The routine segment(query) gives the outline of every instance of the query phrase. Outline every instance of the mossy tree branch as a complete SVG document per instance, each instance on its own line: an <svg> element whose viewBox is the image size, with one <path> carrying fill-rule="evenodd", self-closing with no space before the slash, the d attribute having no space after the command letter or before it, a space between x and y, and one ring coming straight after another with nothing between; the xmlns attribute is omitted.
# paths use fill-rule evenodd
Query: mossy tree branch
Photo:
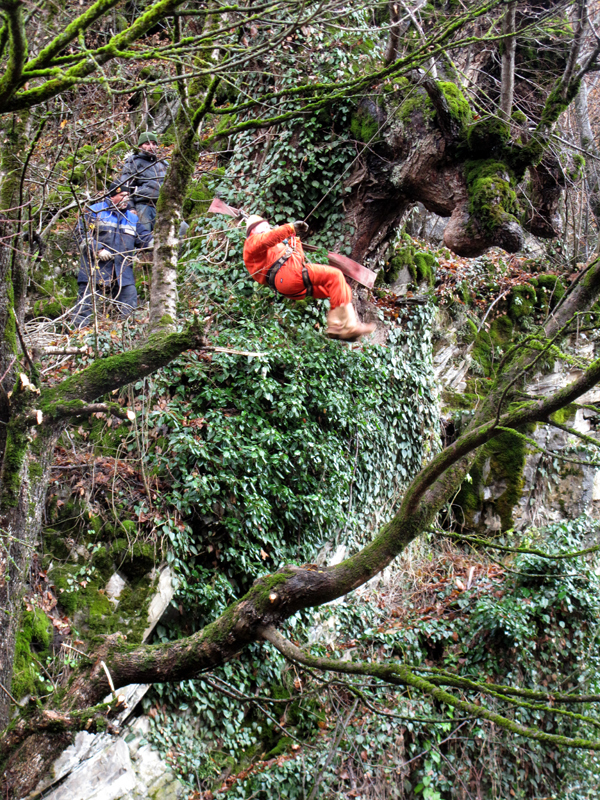
<svg viewBox="0 0 600 800"><path fill-rule="evenodd" d="M21 0L2 0L0 7L4 12L5 20L5 25L7 29L9 54L5 71L0 80L0 107L20 85L23 69L27 55L27 41L23 16L23 5Z"/></svg>
<svg viewBox="0 0 600 800"><path fill-rule="evenodd" d="M449 686L463 689L505 700L510 699L484 683L436 675L423 678L404 665L357 662L312 656L285 639L278 631L271 627L266 627L260 630L261 637L268 641L290 661L322 671L332 671L344 674L374 677L391 685L412 688L432 697L439 702L480 719L484 719L511 733L520 735L526 738L551 744L600 751L600 741L575 738L546 733L538 728L522 725L503 715L485 708L481 705L455 696L442 687ZM512 704L525 708L532 708L550 713L566 714L583 721L597 723L593 718L560 709L554 709L551 705L535 706L523 700L512 700ZM549 694L543 697L553 703L555 697ZM594 696L594 702L600 701L600 696ZM498 687L509 690L513 687Z"/></svg>
<svg viewBox="0 0 600 800"><path fill-rule="evenodd" d="M99 0L66 26L64 30L43 48L36 56L24 65L24 72L29 73L49 66L55 57L68 45L77 38L80 32L86 30L96 21L113 8L119 4L120 0ZM81 58L86 57L86 53L82 53Z"/></svg>
<svg viewBox="0 0 600 800"><path fill-rule="evenodd" d="M45 417L52 420L78 413L84 403L91 402L105 394L135 381L154 372L168 363L185 350L201 347L205 344L202 325L197 318L185 331L173 333L152 333L142 345L132 350L105 358L96 360L89 366L54 386L43 390L36 404L43 412Z"/></svg>
<svg viewBox="0 0 600 800"><path fill-rule="evenodd" d="M11 112L33 107L62 93L91 75L142 36L162 19L172 13L185 0L158 0L137 18L128 28L112 37L106 45L97 49L94 58L88 55L85 59L69 68L60 77L47 81L40 86L14 93L20 84L12 82L10 96L3 104L2 112ZM111 0L102 0L107 4L101 16L113 7L108 5ZM22 72L21 82L28 80L28 72ZM81 34L84 29L80 24L75 35Z"/></svg>
<svg viewBox="0 0 600 800"><path fill-rule="evenodd" d="M110 702L99 704L82 711L62 712L50 709L29 709L30 712L19 719L14 726L10 728L0 742L0 760L31 735L46 731L53 733L74 732L85 730L92 733L106 728L107 717L118 705L118 700L111 699Z"/></svg>
<svg viewBox="0 0 600 800"><path fill-rule="evenodd" d="M124 408L116 403L95 403L87 404L83 401L71 401L63 405L57 403L51 407L52 420L55 421L62 419L66 419L89 416L93 414L109 414L124 420L131 421L135 418L134 412L129 409ZM25 423L31 425L40 425L43 421L43 415L41 422L37 411L34 411L27 416Z"/></svg>

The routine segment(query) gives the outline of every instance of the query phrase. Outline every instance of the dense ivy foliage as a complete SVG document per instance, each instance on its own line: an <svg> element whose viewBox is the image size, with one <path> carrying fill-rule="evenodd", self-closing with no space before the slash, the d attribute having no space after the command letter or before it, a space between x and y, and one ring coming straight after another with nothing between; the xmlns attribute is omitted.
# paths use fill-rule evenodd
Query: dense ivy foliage
<svg viewBox="0 0 600 800"><path fill-rule="evenodd" d="M369 539L395 510L403 487L418 470L435 441L435 395L431 367L430 310L418 308L389 332L386 346L350 347L322 336L325 304L316 300L295 304L277 301L268 289L252 283L239 264L241 237L236 231L217 234L206 242L206 259L193 261L188 268L188 292L211 309L214 344L260 355L188 354L162 373L155 390L160 399L148 422L158 434L152 460L155 470L169 477L170 489L162 500L177 511L186 524L169 528L173 562L180 577L180 596L203 623L243 591L259 575L288 561L313 561L324 544L354 546ZM217 271L212 264L211 251L226 248L231 266Z"/></svg>

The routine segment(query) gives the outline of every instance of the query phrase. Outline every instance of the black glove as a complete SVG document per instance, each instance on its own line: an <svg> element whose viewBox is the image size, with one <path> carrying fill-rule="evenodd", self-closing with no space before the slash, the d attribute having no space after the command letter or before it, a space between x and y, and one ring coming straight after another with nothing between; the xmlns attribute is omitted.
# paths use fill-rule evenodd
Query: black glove
<svg viewBox="0 0 600 800"><path fill-rule="evenodd" d="M292 223L294 227L296 235L300 236L307 233L309 229L309 225L303 221L296 221Z"/></svg>

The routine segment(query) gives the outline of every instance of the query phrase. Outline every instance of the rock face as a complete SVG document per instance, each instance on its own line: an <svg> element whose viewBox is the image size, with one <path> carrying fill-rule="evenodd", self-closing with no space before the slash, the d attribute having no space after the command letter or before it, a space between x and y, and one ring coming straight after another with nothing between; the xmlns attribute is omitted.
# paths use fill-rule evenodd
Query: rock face
<svg viewBox="0 0 600 800"><path fill-rule="evenodd" d="M577 517L585 513L600 519L600 470L574 462L589 460L589 455L579 453L574 449L584 444L576 436L555 428L539 425L529 434L541 451L525 446L520 454L513 453L514 463L512 467L507 443L502 443L497 452L487 456L471 473L473 482L463 486L455 506L464 529L488 535L512 527L519 530ZM464 407L458 402L467 389L466 380L473 361L473 344L461 344L460 331L463 319L452 320L441 311L437 323L437 342L434 354L434 369L442 396L442 420L448 429L465 424L470 420L468 409L473 398L465 397ZM546 396L569 384L582 373L577 369L557 360L553 372L535 375L525 390L531 396ZM564 425L586 435L600 439L595 427L596 415L592 409L574 408L565 410ZM593 357L593 345L582 336L577 343L577 354L583 357ZM600 403L600 388L595 388L580 399L580 405ZM571 461L554 457L549 451L557 451Z"/></svg>
<svg viewBox="0 0 600 800"><path fill-rule="evenodd" d="M140 717L127 727L121 737L115 738L107 734L91 735L84 731L77 734L75 741L61 756L55 764L55 781L61 784L47 795L45 800L147 800L178 800L186 795L186 790L170 771L168 767L145 740L150 724L148 718Z"/></svg>
<svg viewBox="0 0 600 800"><path fill-rule="evenodd" d="M590 456L572 451L574 447L583 444L578 438L561 430L539 426L532 436L541 448L547 451L553 450L562 451L573 461L557 461L543 452L529 452L523 472L524 488L522 495L514 511L515 527L523 529L530 525L539 525L566 519L572 519L584 514L600 519L600 472L597 468L575 463L588 460ZM561 362L556 362L557 371L541 376L537 376L527 389L528 393L535 396L550 394L576 379L581 374L579 370L565 369ZM599 438L594 426L596 415L591 409L579 408L573 410L563 423L568 427L594 438ZM580 398L579 405L600 403L600 388L596 387ZM592 356L592 346L583 341L578 353L583 356Z"/></svg>
<svg viewBox="0 0 600 800"><path fill-rule="evenodd" d="M149 688L143 684L133 684L118 691L126 697L126 709L115 721L122 729L118 738L107 733L91 734L84 731L78 733L73 744L64 751L54 764L51 776L43 781L35 790L44 793L45 800L147 800L177 800L187 795L187 790L173 774L168 766L151 747L146 738L151 720L142 716L129 723L125 722ZM148 625L144 633L145 641L168 607L173 595L172 578L170 568L166 566L159 572L156 592L148 607ZM107 589L112 602L116 602L126 581L116 572L110 579Z"/></svg>

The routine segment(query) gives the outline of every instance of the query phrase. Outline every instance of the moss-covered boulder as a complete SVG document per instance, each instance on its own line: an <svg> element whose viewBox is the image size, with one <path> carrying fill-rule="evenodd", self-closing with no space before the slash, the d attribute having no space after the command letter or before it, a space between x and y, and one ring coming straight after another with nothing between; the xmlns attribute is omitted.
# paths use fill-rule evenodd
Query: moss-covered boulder
<svg viewBox="0 0 600 800"><path fill-rule="evenodd" d="M418 248L407 234L403 234L383 267L379 271L376 283L380 285L386 284L391 285L397 280L402 270L406 268L410 274L413 282L417 285L425 282L430 286L434 286L436 268L438 263L436 258L433 254Z"/></svg>
<svg viewBox="0 0 600 800"><path fill-rule="evenodd" d="M508 297L508 315L513 322L517 322L532 315L536 304L536 288L528 283L513 287Z"/></svg>
<svg viewBox="0 0 600 800"><path fill-rule="evenodd" d="M486 232L491 233L510 222L519 223L516 216L520 211L515 191L513 187L514 180L505 162L489 159L471 160L465 162L464 171L469 201L468 206L469 213Z"/></svg>
<svg viewBox="0 0 600 800"><path fill-rule="evenodd" d="M513 515L514 509L521 497L524 483L523 473L527 452L527 445L523 438L513 433L503 432L485 446L469 473L453 503L453 509L456 520L461 528L486 533L509 530L514 524Z"/></svg>

